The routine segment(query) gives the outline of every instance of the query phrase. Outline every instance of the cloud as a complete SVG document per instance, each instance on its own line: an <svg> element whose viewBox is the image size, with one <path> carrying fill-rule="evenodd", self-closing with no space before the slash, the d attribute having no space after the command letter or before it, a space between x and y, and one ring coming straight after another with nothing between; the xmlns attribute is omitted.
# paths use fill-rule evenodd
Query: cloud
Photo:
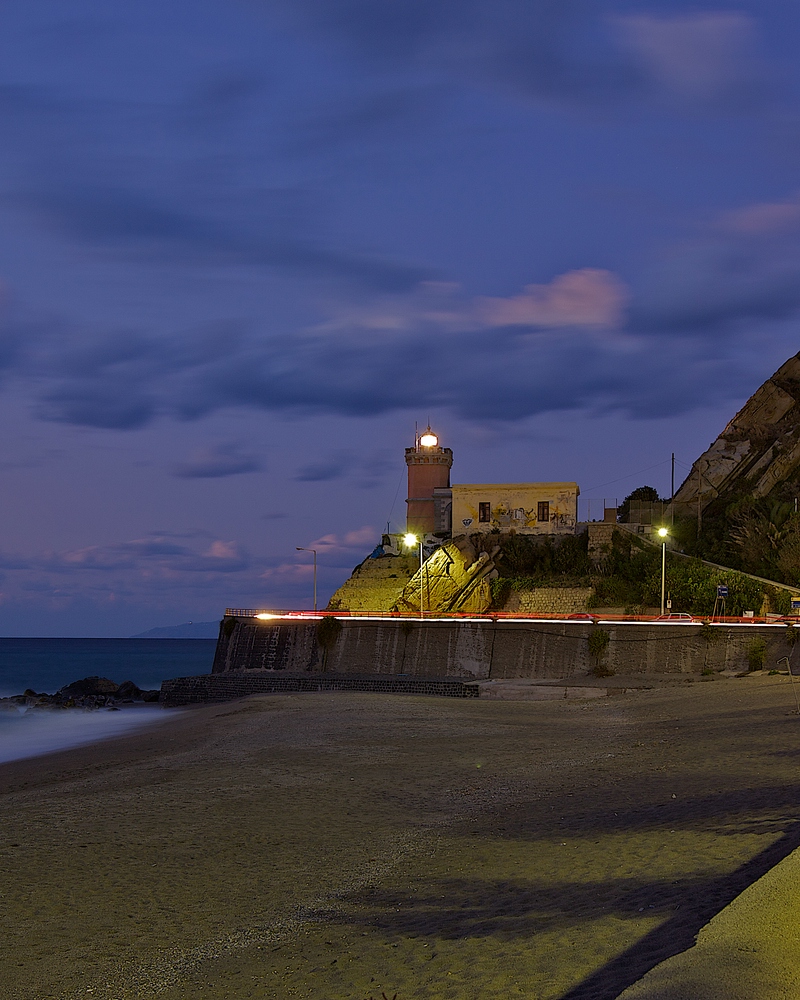
<svg viewBox="0 0 800 1000"><path fill-rule="evenodd" d="M722 11L661 16L645 13L622 16L615 19L623 45L636 55L649 76L664 91L682 99L715 102L723 98L750 98L758 76L758 69L751 52L756 35L755 21L743 13Z"/></svg>
<svg viewBox="0 0 800 1000"><path fill-rule="evenodd" d="M277 585L305 584L313 579L313 564L289 563L284 562L276 566L269 567L260 574L260 579L268 580Z"/></svg>
<svg viewBox="0 0 800 1000"><path fill-rule="evenodd" d="M290 217L297 193L290 191L259 192L259 203L254 199L250 206L251 221L236 222L234 211L215 217L190 207L182 207L180 194L163 195L100 184L44 182L5 199L33 212L43 222L67 236L132 260L180 265L251 266L288 270L312 277L331 278L357 282L372 288L388 291L406 291L431 274L428 268L387 259L375 254L360 254L328 247L303 230L301 219Z"/></svg>
<svg viewBox="0 0 800 1000"><path fill-rule="evenodd" d="M135 385L106 379L99 383L76 378L44 393L39 400L38 412L42 419L70 424L118 430L138 429L151 421L156 412L155 400L150 394Z"/></svg>
<svg viewBox="0 0 800 1000"><path fill-rule="evenodd" d="M323 149L379 138L386 140L398 138L406 139L421 127L432 122L441 106L441 88L410 84L403 87L384 88L379 85L375 92L351 94L321 103L312 112L291 124L286 149L293 154L314 152L318 153Z"/></svg>
<svg viewBox="0 0 800 1000"><path fill-rule="evenodd" d="M654 266L638 291L631 309L630 325L644 333L666 331L693 336L704 333L718 341L721 335L743 334L748 328L751 336L762 324L788 319L800 313L800 202L796 195L781 202L757 203L721 212L695 237L670 248L670 253Z"/></svg>
<svg viewBox="0 0 800 1000"><path fill-rule="evenodd" d="M619 328L624 324L626 308L630 295L625 283L616 275L604 269L584 268L557 275L548 283L526 285L520 294L503 297L464 298L458 285L444 282L422 282L411 296L376 298L363 305L343 309L335 318L320 326L319 330L361 329L385 334L402 333L423 325L449 332L466 332L503 327L525 327L533 329L584 328L589 330Z"/></svg>
<svg viewBox="0 0 800 1000"><path fill-rule="evenodd" d="M229 124L247 111L249 105L267 90L269 81L266 77L243 66L239 67L234 66L205 75L200 82L191 87L190 93L179 111L179 118L194 129L206 130L210 127Z"/></svg>
<svg viewBox="0 0 800 1000"><path fill-rule="evenodd" d="M307 482L313 482L328 481L342 477L353 464L352 456L340 453L329 459L317 462L310 463L300 468L295 477L296 481Z"/></svg>
<svg viewBox="0 0 800 1000"><path fill-rule="evenodd" d="M142 538L104 546L98 545L44 554L38 562L31 563L42 569L57 572L87 571L114 572L123 570L146 579L173 579L189 574L237 573L247 569L251 562L236 541L213 539L203 551L177 542L170 536L153 534Z"/></svg>
<svg viewBox="0 0 800 1000"><path fill-rule="evenodd" d="M390 4L377 4L362 0L287 0L269 7L283 10L283 18L299 32L309 34L327 46L339 46L349 59L357 59L380 79L390 67L394 76L403 71L409 76L475 82L511 89L521 97L542 102L607 108L625 101L650 101L666 94L696 111L701 103L714 104L725 98L731 108L747 89L751 104L762 70L752 55L756 35L754 19L738 12L715 11L668 15L645 13L618 15L586 0L561 0L557 3L531 3L526 0L507 0L489 5L480 0L442 0L434 5L412 0L395 0Z"/></svg>
<svg viewBox="0 0 800 1000"><path fill-rule="evenodd" d="M198 450L176 468L175 475L185 478L219 478L261 470L261 463L252 455L240 453L238 444L234 442L222 442Z"/></svg>
<svg viewBox="0 0 800 1000"><path fill-rule="evenodd" d="M158 416L191 420L223 409L252 408L274 412L335 413L361 417L404 409L448 408L470 421L508 421L560 410L615 409L637 415L646 410L639 386L644 372L659 414L684 412L724 391L717 382L698 393L692 368L713 382L705 367L709 348L703 339L679 357L671 354L652 374L652 334L731 322L748 294L753 312L760 294L763 314L776 308L773 286L724 279L685 253L676 255L671 270L652 273L651 288L631 293L615 274L589 267L568 272L504 297L465 297L455 284L422 283L412 295L367 295L345 301L325 322L287 335L266 335L256 324L230 323L156 338L131 335L41 335L19 370L39 392L39 415L51 420L122 430L135 428ZM253 472L258 460L232 442L209 445L180 464L175 473L191 479ZM348 454L340 453L307 462L296 473L301 482L323 482L351 472L374 483L373 467ZM783 311L798 299L790 267L779 289L789 298Z"/></svg>
<svg viewBox="0 0 800 1000"><path fill-rule="evenodd" d="M370 526L364 526L346 533L342 536L335 534L327 534L313 541L308 547L318 550L318 555L338 555L356 551L363 552L367 549L371 549L380 542L380 532Z"/></svg>
<svg viewBox="0 0 800 1000"><path fill-rule="evenodd" d="M508 298L485 298L476 302L476 312L487 327L520 326L557 328L565 326L618 327L622 325L624 308L628 299L628 293L623 283L614 275L604 270L586 268L558 276L548 285L533 284L526 286L522 294Z"/></svg>
<svg viewBox="0 0 800 1000"><path fill-rule="evenodd" d="M758 203L722 213L717 222L717 228L721 231L736 235L754 237L766 237L800 231L800 195L796 194L783 202Z"/></svg>

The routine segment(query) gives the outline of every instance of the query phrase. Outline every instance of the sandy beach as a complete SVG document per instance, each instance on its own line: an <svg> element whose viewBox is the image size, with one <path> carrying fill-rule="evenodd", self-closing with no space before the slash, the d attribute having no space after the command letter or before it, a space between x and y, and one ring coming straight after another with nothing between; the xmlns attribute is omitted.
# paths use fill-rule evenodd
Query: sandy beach
<svg viewBox="0 0 800 1000"><path fill-rule="evenodd" d="M593 701L506 702L342 693L262 696L183 712L132 736L0 766L1 972L5 995L14 1000L60 998L276 998L425 1000L526 997L583 1000L616 996L660 960L688 948L700 927L800 844L799 720L786 676L704 680Z"/></svg>

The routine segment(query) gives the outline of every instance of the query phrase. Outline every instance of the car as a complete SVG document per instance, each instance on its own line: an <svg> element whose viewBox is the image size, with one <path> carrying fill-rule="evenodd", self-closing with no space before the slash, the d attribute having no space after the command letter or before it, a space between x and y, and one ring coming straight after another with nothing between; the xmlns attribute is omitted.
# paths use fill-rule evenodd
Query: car
<svg viewBox="0 0 800 1000"><path fill-rule="evenodd" d="M567 616L567 620L575 620L591 622L595 622L598 620L598 616L588 613L573 613Z"/></svg>
<svg viewBox="0 0 800 1000"><path fill-rule="evenodd" d="M698 620L688 613L682 613L672 612L674 613L669 613L658 616L655 620L658 621L683 622L694 622Z"/></svg>

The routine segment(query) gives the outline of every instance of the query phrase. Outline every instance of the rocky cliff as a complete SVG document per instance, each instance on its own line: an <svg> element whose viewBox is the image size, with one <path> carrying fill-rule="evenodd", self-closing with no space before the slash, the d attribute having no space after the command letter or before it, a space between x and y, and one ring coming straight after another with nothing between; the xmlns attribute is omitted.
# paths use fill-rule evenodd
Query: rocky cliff
<svg viewBox="0 0 800 1000"><path fill-rule="evenodd" d="M397 611L414 614L421 611L454 612L482 612L489 608L492 598L489 580L497 576L494 560L500 551L499 544L493 546L490 551L478 551L468 535L460 535L438 548L408 582L394 607Z"/></svg>
<svg viewBox="0 0 800 1000"><path fill-rule="evenodd" d="M800 484L800 353L790 359L769 379L756 392L728 424L720 435L695 462L688 476L674 496L675 514L691 515L706 508L717 497L739 493L748 493L756 497L768 497L781 483L797 480Z"/></svg>

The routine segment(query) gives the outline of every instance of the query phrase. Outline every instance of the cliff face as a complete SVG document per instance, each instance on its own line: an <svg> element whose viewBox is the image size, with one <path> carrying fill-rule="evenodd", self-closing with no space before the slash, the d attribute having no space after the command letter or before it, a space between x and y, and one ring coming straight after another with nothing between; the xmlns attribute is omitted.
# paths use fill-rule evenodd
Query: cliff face
<svg viewBox="0 0 800 1000"><path fill-rule="evenodd" d="M489 608L492 598L489 580L498 575L493 562L499 551L499 544L490 552L478 552L467 535L459 535L436 550L406 585L394 608L404 613L417 614L421 610L443 612L482 612Z"/></svg>
<svg viewBox="0 0 800 1000"><path fill-rule="evenodd" d="M717 439L695 462L690 473L674 496L675 514L689 514L705 508L718 496L745 491L756 497L768 496L777 484L800 477L800 353L787 361L774 375L763 384L729 423Z"/></svg>
<svg viewBox="0 0 800 1000"><path fill-rule="evenodd" d="M418 561L415 554L396 556L387 555L376 559L367 558L354 570L352 575L333 595L328 604L328 610L376 611L387 611L392 609L402 594L407 584L418 569Z"/></svg>

